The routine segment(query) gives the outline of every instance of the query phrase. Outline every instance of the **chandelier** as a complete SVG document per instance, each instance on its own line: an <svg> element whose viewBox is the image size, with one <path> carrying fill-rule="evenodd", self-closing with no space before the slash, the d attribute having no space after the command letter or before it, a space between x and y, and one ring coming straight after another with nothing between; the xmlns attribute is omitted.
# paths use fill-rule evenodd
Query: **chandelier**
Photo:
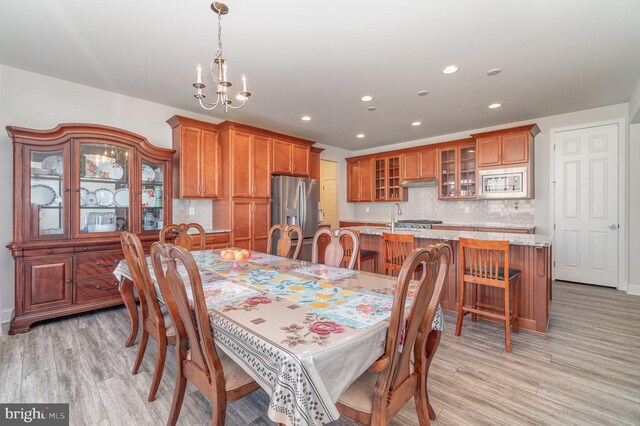
<svg viewBox="0 0 640 426"><path fill-rule="evenodd" d="M192 85L197 89L197 93L193 96L198 99L200 106L206 110L212 110L221 105L226 113L229 108L236 109L242 108L251 95L247 90L246 78L244 74L242 76L242 91L236 95L236 99L242 103L234 107L228 95L229 89L233 84L227 80L227 64L222 55L221 20L223 15L227 14L229 10L225 4L220 2L213 2L210 7L218 16L218 46L215 57L210 63L210 71L216 88L216 98L215 102L208 101L203 93L205 86L202 81L202 68L199 63L197 67L197 81Z"/></svg>

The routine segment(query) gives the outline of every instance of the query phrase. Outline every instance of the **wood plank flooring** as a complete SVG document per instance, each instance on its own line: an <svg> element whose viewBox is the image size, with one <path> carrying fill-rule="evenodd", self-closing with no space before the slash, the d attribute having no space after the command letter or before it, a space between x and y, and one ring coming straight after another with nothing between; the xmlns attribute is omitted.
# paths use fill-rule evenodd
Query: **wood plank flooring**
<svg viewBox="0 0 640 426"><path fill-rule="evenodd" d="M447 330L436 355L429 378L430 398L438 416L435 425L640 425L640 297L627 295L616 290L555 281L549 331L547 337L525 332L512 335L512 353L505 353L502 326L482 321L473 324L466 317L461 338L454 337L455 315L446 314ZM124 308L113 308L36 325L26 334L0 337L0 402L70 402L72 425L165 425L171 401L175 374L174 353L171 348L156 402L147 401L155 357L155 345L151 340L139 374L130 374L137 347L123 348L128 332L128 318ZM227 414L227 425L273 425L266 415L268 400L266 393L259 391L230 405ZM179 425L210 425L211 404L191 385L182 408ZM403 426L418 424L412 400L390 424ZM352 425L349 421L340 419L332 425Z"/></svg>

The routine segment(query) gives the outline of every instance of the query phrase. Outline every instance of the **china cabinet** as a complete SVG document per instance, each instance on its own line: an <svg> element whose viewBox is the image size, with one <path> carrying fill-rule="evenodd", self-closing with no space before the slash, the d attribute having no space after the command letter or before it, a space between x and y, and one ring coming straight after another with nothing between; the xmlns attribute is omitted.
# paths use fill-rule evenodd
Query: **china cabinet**
<svg viewBox="0 0 640 426"><path fill-rule="evenodd" d="M15 316L10 325L10 334L26 332L34 322L122 303L112 271L123 257L118 238L122 230L137 233L147 247L157 238L158 229L171 221L171 161L174 151L153 146L143 137L123 130L99 125L65 124L50 130L34 130L7 126L14 148L14 215L13 240L8 246L15 260Z"/></svg>

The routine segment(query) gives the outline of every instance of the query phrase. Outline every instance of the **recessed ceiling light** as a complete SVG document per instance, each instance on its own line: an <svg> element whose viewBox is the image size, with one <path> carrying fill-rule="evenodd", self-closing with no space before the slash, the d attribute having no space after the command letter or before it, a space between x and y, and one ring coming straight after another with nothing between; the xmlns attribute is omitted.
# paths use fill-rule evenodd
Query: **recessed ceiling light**
<svg viewBox="0 0 640 426"><path fill-rule="evenodd" d="M422 90L416 93L418 94L416 95L421 96L425 96L429 94L429 91L425 90Z"/></svg>
<svg viewBox="0 0 640 426"><path fill-rule="evenodd" d="M372 101L374 99L373 97L369 95L366 95L361 97L361 101L366 102Z"/></svg>
<svg viewBox="0 0 640 426"><path fill-rule="evenodd" d="M366 109L369 111L375 111L377 108L375 106L371 106Z"/></svg>
<svg viewBox="0 0 640 426"><path fill-rule="evenodd" d="M488 106L488 108L493 109L499 108L503 105L500 103L493 103Z"/></svg>
<svg viewBox="0 0 640 426"><path fill-rule="evenodd" d="M304 121L310 121L311 119L312 118L308 115L304 115L300 118Z"/></svg>
<svg viewBox="0 0 640 426"><path fill-rule="evenodd" d="M415 121L410 124L413 126L420 126L422 123L419 121Z"/></svg>
<svg viewBox="0 0 640 426"><path fill-rule="evenodd" d="M501 68L495 68L488 70L486 74L490 76L494 76L498 74L502 71Z"/></svg>
<svg viewBox="0 0 640 426"><path fill-rule="evenodd" d="M459 67L455 65L449 65L442 69L442 73L445 74L452 74L458 71L459 69Z"/></svg>
<svg viewBox="0 0 640 426"><path fill-rule="evenodd" d="M364 138L365 136L365 134L363 133L359 133L355 136L358 138Z"/></svg>

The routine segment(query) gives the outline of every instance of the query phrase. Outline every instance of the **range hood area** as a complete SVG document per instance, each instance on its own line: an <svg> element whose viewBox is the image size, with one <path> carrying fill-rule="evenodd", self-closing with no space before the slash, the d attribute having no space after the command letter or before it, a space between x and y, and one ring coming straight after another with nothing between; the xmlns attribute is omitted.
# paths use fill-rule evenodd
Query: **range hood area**
<svg viewBox="0 0 640 426"><path fill-rule="evenodd" d="M419 179L403 180L400 184L404 187L408 188L415 187L438 187L438 182L436 178L431 178L429 179Z"/></svg>

